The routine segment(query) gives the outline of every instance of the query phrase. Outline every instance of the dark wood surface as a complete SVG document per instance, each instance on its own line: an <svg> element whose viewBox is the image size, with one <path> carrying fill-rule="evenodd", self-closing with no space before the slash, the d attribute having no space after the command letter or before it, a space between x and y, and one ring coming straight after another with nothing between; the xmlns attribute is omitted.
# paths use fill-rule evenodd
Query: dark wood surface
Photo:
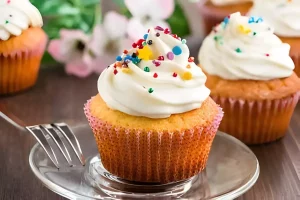
<svg viewBox="0 0 300 200"><path fill-rule="evenodd" d="M0 103L5 103L9 110L29 124L45 123L46 122L71 120L73 123L86 121L83 111L83 104L93 95L97 94L96 83L98 76L94 75L87 79L80 79L65 75L62 68L49 68L41 71L40 77L36 86L30 90L14 96L4 97L0 97ZM238 200L293 200L300 199L300 105L298 105L292 118L289 130L285 138L276 142L265 145L251 147L259 160L261 168L261 173L256 185ZM29 168L28 159L29 151L35 143L35 139L31 135L20 132L0 118L0 156L1 160L0 169L0 200L52 200L56 199L60 200L64 199L44 187L33 174Z"/></svg>

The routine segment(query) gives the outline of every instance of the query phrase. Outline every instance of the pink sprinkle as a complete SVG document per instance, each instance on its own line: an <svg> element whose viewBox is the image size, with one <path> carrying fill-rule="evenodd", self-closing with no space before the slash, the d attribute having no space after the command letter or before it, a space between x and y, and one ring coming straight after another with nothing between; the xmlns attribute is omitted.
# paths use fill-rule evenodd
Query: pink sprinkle
<svg viewBox="0 0 300 200"><path fill-rule="evenodd" d="M11 2L11 0L7 0L7 4L10 4Z"/></svg>
<svg viewBox="0 0 300 200"><path fill-rule="evenodd" d="M164 31L164 29L162 27L158 26L156 26L155 29L160 31Z"/></svg>
<svg viewBox="0 0 300 200"><path fill-rule="evenodd" d="M173 52L169 52L167 53L167 57L169 60L173 60L174 58L174 53Z"/></svg>
<svg viewBox="0 0 300 200"><path fill-rule="evenodd" d="M264 54L267 56L269 56L269 54Z"/></svg>

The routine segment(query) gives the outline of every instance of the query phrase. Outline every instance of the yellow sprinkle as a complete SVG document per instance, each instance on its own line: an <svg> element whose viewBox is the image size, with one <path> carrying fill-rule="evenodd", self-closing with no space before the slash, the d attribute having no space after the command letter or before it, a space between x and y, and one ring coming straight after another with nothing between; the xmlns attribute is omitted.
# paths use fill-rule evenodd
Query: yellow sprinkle
<svg viewBox="0 0 300 200"><path fill-rule="evenodd" d="M189 69L192 67L189 65L189 64L185 67Z"/></svg>
<svg viewBox="0 0 300 200"><path fill-rule="evenodd" d="M144 46L143 49L139 49L138 52L138 57L143 60L150 60L152 58L153 54L150 48L148 47L150 46Z"/></svg>
<svg viewBox="0 0 300 200"><path fill-rule="evenodd" d="M130 74L132 71L128 68L123 68L122 71L124 73Z"/></svg>
<svg viewBox="0 0 300 200"><path fill-rule="evenodd" d="M239 32L245 34L247 34L251 32L251 29L248 27L243 25L239 25L238 28Z"/></svg>
<svg viewBox="0 0 300 200"><path fill-rule="evenodd" d="M185 80L191 80L193 76L191 72L184 72L182 75L182 79Z"/></svg>

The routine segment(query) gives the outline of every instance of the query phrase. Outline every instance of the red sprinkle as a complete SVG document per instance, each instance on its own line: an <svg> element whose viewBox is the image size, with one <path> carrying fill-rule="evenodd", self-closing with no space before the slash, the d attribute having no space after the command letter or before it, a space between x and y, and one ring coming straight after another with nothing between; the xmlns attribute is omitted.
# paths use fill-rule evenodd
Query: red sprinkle
<svg viewBox="0 0 300 200"><path fill-rule="evenodd" d="M117 68L116 62L114 65L114 68Z"/></svg>
<svg viewBox="0 0 300 200"><path fill-rule="evenodd" d="M117 69L115 69L114 72L115 76L118 72Z"/></svg>
<svg viewBox="0 0 300 200"><path fill-rule="evenodd" d="M134 42L132 45L133 48L136 48L137 46L136 42L135 44Z"/></svg>
<svg viewBox="0 0 300 200"><path fill-rule="evenodd" d="M164 56L160 56L159 55L158 60L163 61L164 60Z"/></svg>
<svg viewBox="0 0 300 200"><path fill-rule="evenodd" d="M126 54L129 52L126 50L124 50L123 53Z"/></svg>
<svg viewBox="0 0 300 200"><path fill-rule="evenodd" d="M189 57L188 60L188 62L194 62L194 57Z"/></svg>
<svg viewBox="0 0 300 200"><path fill-rule="evenodd" d="M173 74L173 77L177 77L177 73L175 71Z"/></svg>
<svg viewBox="0 0 300 200"><path fill-rule="evenodd" d="M170 31L167 27L164 31L165 34L169 34L170 32Z"/></svg>
<svg viewBox="0 0 300 200"><path fill-rule="evenodd" d="M176 34L172 34L173 37L177 39L178 39L178 35Z"/></svg>
<svg viewBox="0 0 300 200"><path fill-rule="evenodd" d="M150 29L148 29L148 34L150 31Z"/></svg>
<svg viewBox="0 0 300 200"><path fill-rule="evenodd" d="M267 56L269 56L269 54L264 54Z"/></svg>
<svg viewBox="0 0 300 200"><path fill-rule="evenodd" d="M158 74L156 73L154 73L153 77L156 78L158 77Z"/></svg>

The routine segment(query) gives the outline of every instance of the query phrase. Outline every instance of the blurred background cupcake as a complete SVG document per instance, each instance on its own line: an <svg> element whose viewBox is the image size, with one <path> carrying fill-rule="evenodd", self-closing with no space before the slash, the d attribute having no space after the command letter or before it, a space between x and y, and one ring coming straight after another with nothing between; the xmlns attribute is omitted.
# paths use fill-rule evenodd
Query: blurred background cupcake
<svg viewBox="0 0 300 200"><path fill-rule="evenodd" d="M99 94L91 99L85 106L85 113L93 130L103 165L108 171L121 178L133 181L167 183L187 179L197 174L205 168L212 143L223 114L218 105L209 97L210 91L205 85L206 77L200 68L195 64L184 39L179 38L176 34L171 34L168 28L155 27L145 34L143 38L133 44L133 50L126 50L116 58L116 62L103 71L98 81L98 88Z"/></svg>
<svg viewBox="0 0 300 200"><path fill-rule="evenodd" d="M203 0L198 3L198 5L199 9L202 16L206 35L209 34L213 27L220 23L224 18L232 13L237 12L239 12L243 14L243 15L247 13L252 6L253 4L251 0Z"/></svg>
<svg viewBox="0 0 300 200"><path fill-rule="evenodd" d="M211 97L223 108L225 115L219 129L234 136L248 144L259 144L273 141L284 136L286 132L293 112L299 98L300 80L293 71L295 65L289 55L290 45L283 42L273 33L273 29L261 18L240 16L240 13L233 13L229 18L224 20L204 41L199 53L199 58L201 66L207 74L207 86L211 91Z"/></svg>
<svg viewBox="0 0 300 200"><path fill-rule="evenodd" d="M0 75L0 95L6 94L10 94L24 90L34 85L37 79L41 59L43 55L47 41L47 36L41 28L43 24L43 22L40 12L27 0L13 0L9 1L5 0L0 0Z"/></svg>
<svg viewBox="0 0 300 200"><path fill-rule="evenodd" d="M275 33L282 41L291 45L290 55L295 63L295 71L298 76L300 76L300 22L299 24L300 18L300 1L284 0L255 0L253 8L250 10L249 15L262 16L273 28L274 26Z"/></svg>

